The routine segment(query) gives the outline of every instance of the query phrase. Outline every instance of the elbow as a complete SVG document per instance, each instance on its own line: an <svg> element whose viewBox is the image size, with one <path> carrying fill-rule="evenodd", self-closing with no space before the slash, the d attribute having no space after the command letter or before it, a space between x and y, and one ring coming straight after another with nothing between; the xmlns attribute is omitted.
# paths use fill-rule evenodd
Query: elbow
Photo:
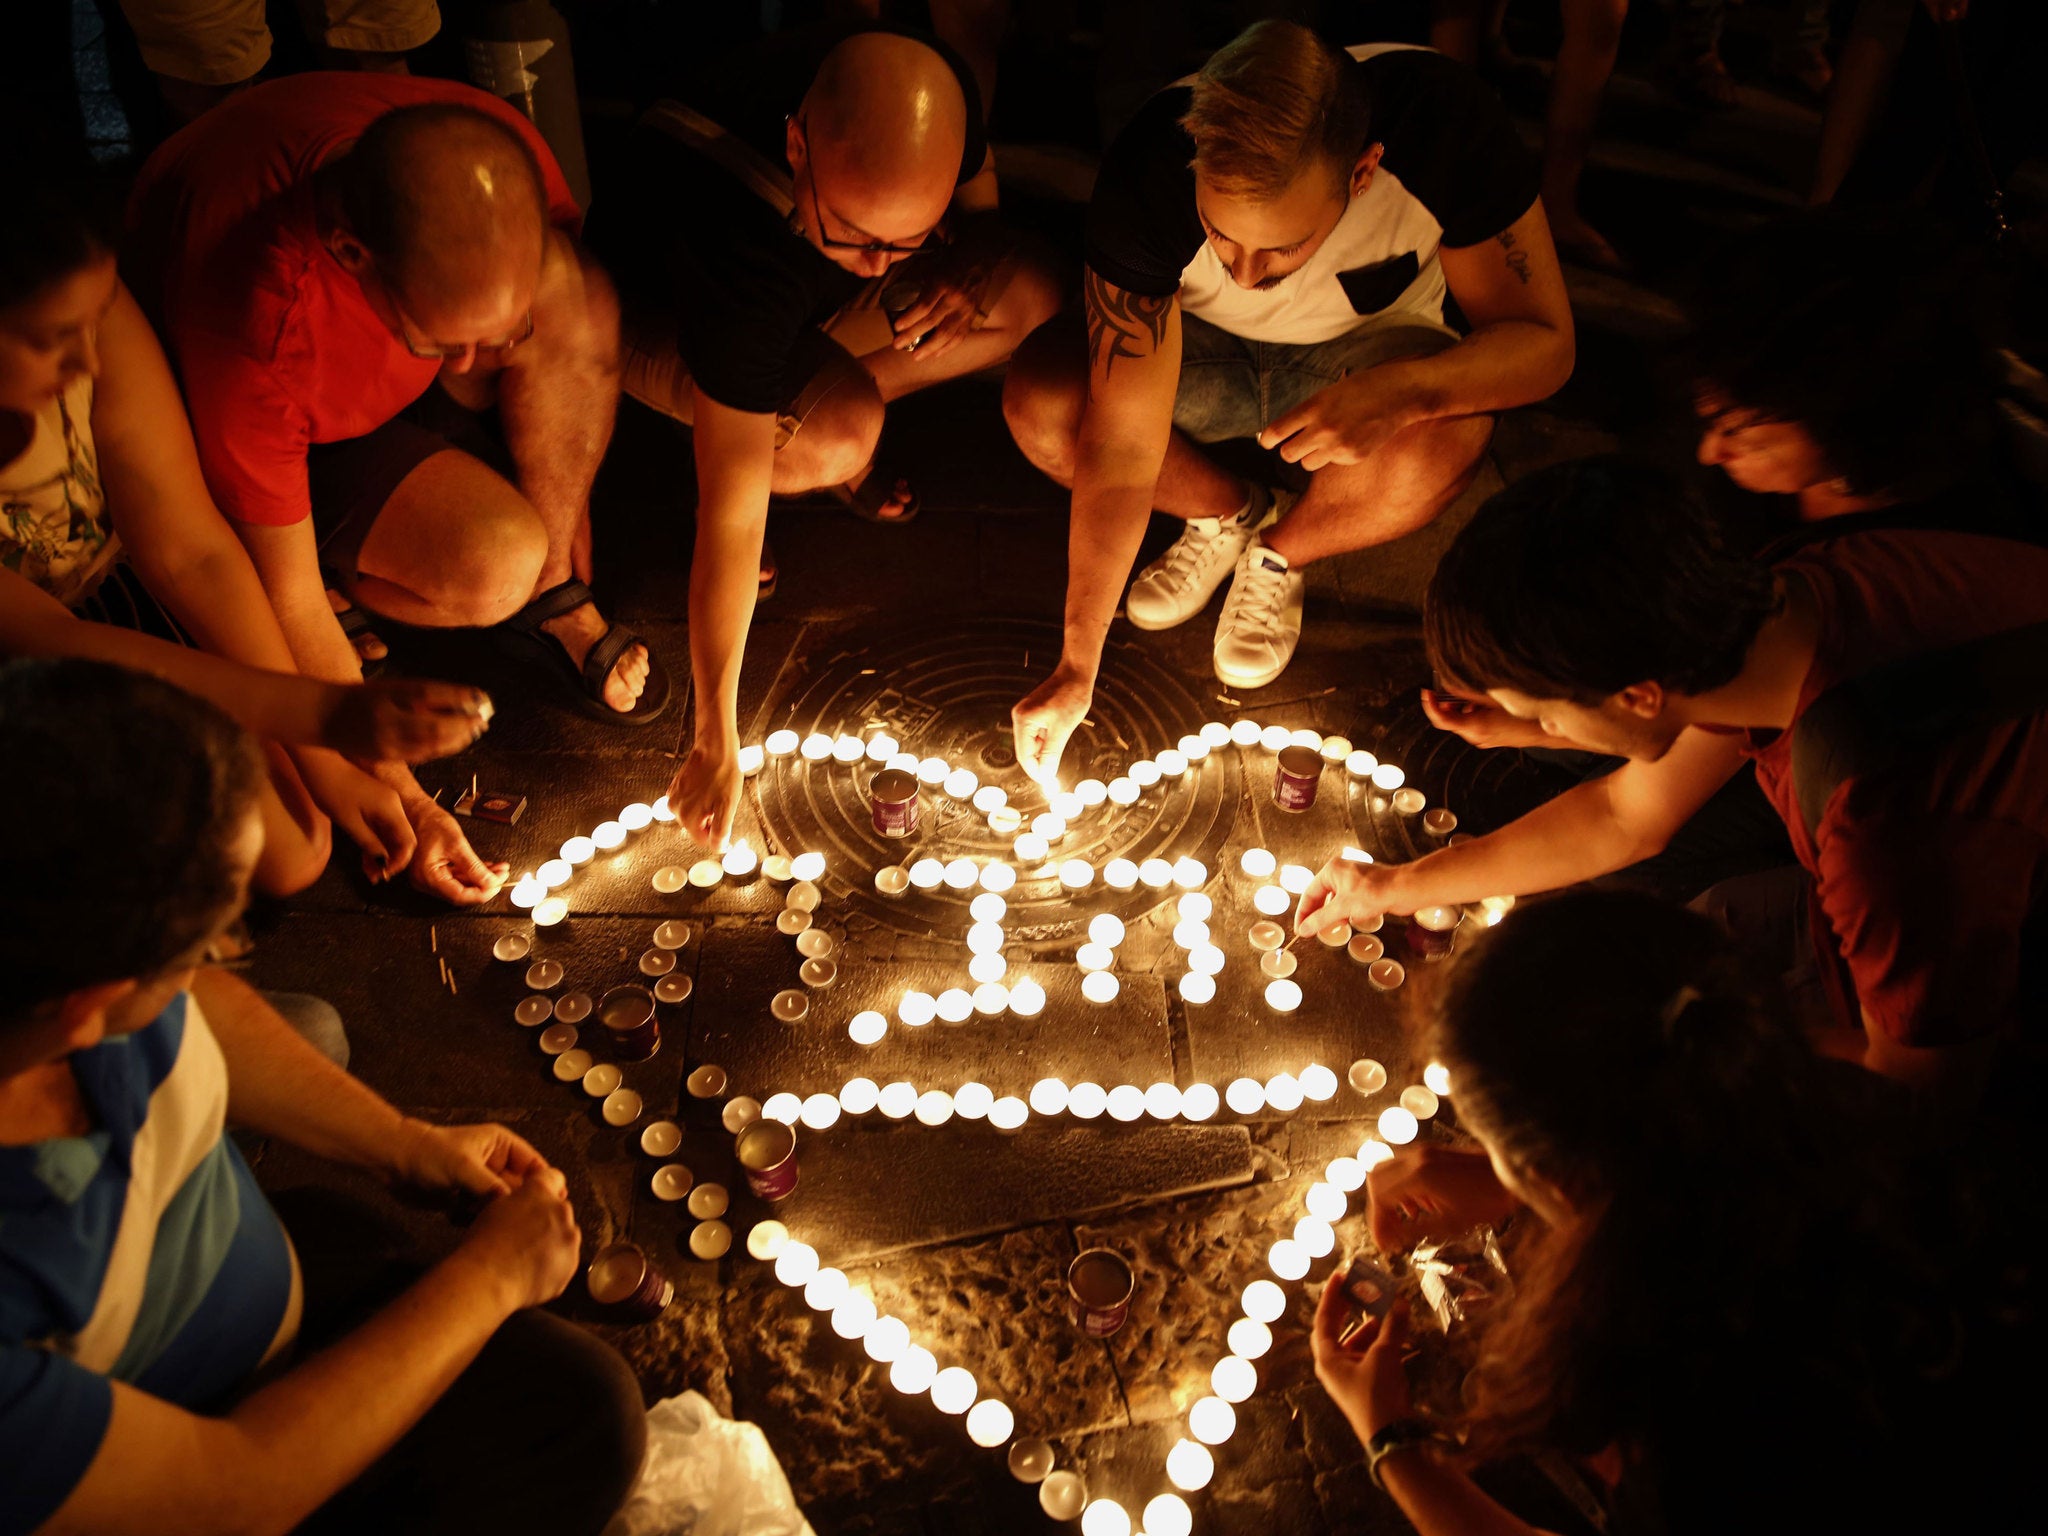
<svg viewBox="0 0 2048 1536"><path fill-rule="evenodd" d="M1538 391L1533 398L1537 400L1547 399L1558 392L1571 379L1576 363L1576 340L1573 322L1568 312L1562 321L1549 327L1549 340L1539 361L1538 374Z"/></svg>

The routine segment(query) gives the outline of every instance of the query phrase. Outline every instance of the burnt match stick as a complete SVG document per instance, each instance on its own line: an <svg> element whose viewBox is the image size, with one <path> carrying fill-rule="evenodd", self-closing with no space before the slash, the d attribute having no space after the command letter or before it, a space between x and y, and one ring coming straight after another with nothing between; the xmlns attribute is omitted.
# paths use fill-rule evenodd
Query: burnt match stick
<svg viewBox="0 0 2048 1536"><path fill-rule="evenodd" d="M447 976L447 983L451 996L459 996L459 991L454 973L450 971Z"/></svg>
<svg viewBox="0 0 2048 1536"><path fill-rule="evenodd" d="M438 954L438 946L437 925L430 925L430 952Z"/></svg>

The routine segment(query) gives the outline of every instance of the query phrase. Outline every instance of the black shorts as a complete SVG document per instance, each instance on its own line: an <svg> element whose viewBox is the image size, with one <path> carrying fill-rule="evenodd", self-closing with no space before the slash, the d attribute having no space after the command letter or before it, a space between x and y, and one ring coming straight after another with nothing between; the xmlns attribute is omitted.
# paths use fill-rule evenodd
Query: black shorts
<svg viewBox="0 0 2048 1536"><path fill-rule="evenodd" d="M362 545L385 504L414 469L437 453L452 450L467 453L516 485L518 473L502 436L496 411L473 412L462 405L437 383L390 421L360 437L310 447L307 460L313 520L322 568L345 580L355 578Z"/></svg>

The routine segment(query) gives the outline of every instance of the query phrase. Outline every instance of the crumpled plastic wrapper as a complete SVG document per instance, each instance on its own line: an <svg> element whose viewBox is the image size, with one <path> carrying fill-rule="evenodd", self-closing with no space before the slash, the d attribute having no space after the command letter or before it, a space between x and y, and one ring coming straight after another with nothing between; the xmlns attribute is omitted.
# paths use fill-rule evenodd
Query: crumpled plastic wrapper
<svg viewBox="0 0 2048 1536"><path fill-rule="evenodd" d="M701 1393L689 1391L662 1401L647 1412L647 1452L639 1480L629 1498L604 1529L603 1536L815 1536L795 1502L787 1478L758 1425L726 1419Z"/></svg>
<svg viewBox="0 0 2048 1536"><path fill-rule="evenodd" d="M1446 1335L1512 1297L1515 1289L1494 1230L1482 1226L1445 1242L1419 1244L1409 1256L1409 1268L1422 1298Z"/></svg>

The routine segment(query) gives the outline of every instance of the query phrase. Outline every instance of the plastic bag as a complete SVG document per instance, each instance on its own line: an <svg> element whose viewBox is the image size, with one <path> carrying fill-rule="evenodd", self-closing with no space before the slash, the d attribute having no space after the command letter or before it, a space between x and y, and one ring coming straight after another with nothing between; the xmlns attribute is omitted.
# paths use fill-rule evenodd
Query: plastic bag
<svg viewBox="0 0 2048 1536"><path fill-rule="evenodd" d="M796 1504L787 1479L760 1428L751 1423L726 1419L702 1394L690 1391L662 1401L647 1413L647 1452L638 1483L626 1502L605 1528L604 1536L815 1536Z"/></svg>

